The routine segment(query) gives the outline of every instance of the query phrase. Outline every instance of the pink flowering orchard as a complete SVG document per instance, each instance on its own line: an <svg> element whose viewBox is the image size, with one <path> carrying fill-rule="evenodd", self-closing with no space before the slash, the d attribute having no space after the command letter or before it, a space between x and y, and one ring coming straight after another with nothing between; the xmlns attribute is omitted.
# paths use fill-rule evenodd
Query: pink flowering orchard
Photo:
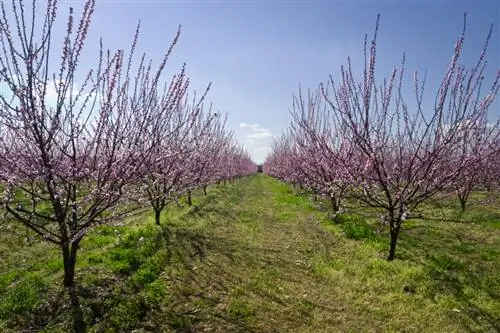
<svg viewBox="0 0 500 333"><path fill-rule="evenodd" d="M153 136L159 135L163 138L158 140L159 144L154 149L150 158L152 162L142 176L142 186L145 191L145 196L154 210L156 224L160 225L162 211L171 203L178 200L181 195L187 195L188 204L192 205L191 194L195 189L202 188L206 195L207 186L215 182L229 178L254 172L253 164L245 152L236 150L229 152L229 157L235 160L238 165L234 166L223 159L227 147L238 147L225 127L225 122L219 113L205 109L203 104L209 87L197 102L195 97L190 105L186 99L181 103L175 105L173 113L175 121L169 122L170 127L160 130L156 129Z"/></svg>
<svg viewBox="0 0 500 333"><path fill-rule="evenodd" d="M342 67L340 79L331 78L326 85L321 85L318 92L305 97L300 93L294 100L293 122L286 138L274 143L274 148L265 165L267 172L282 179L306 185L316 192L338 196L342 193L343 186L328 194L323 189L334 188L333 184L345 184L348 196L377 209L383 213L383 220L390 228L390 246L387 260L394 260L398 237L403 223L421 203L430 198L444 193L451 188L457 189L463 208L471 190L481 177L481 167L487 174L494 174L494 156L498 157L500 136L499 119L491 120L488 111L499 90L500 69L491 83L485 84L486 52L492 31L490 30L475 66L469 69L460 64L465 38L465 19L462 33L455 45L451 62L442 79L431 114L425 108L424 92L425 80L415 71L413 83L415 102L410 103L403 99L404 73L404 55L400 70L396 68L379 85L375 78L377 36L379 24L378 18L371 44L365 38L365 66L361 81L355 78L350 60L347 65ZM326 103L327 107L323 108L320 103Z"/></svg>
<svg viewBox="0 0 500 333"><path fill-rule="evenodd" d="M143 54L134 67L136 47L139 41L139 25L129 50L105 50L102 41L92 69L84 69L80 64L96 1L85 1L80 19L70 9L66 25L66 35L61 45L55 45L52 37L58 9L56 0L48 0L46 4L41 27L33 24L39 11L34 8L25 8L24 3L13 1L9 11L2 1L0 24L0 81L5 87L0 99L0 178L3 209L8 219L20 222L45 240L59 246L64 264L64 286L74 295L75 269L80 242L91 229L101 224L113 222L150 203L157 212L171 195L227 177L232 177L249 171L250 160L242 152L225 149L234 145L220 125L220 118L203 112L200 104L188 105L187 94L189 82L183 66L169 81L163 78L168 59L180 35L180 29L155 67ZM82 318L77 316L75 320L75 330L81 330ZM78 297L72 297L73 307L78 308ZM232 159L236 163L226 164L224 158ZM51 67L57 57L60 66ZM49 101L49 94L57 98Z"/></svg>
<svg viewBox="0 0 500 333"><path fill-rule="evenodd" d="M192 152L192 146L195 141L199 139L190 135L196 123L200 121L203 117L201 104L205 96L208 91L209 87L198 103L191 107L187 102L187 89L189 81L183 74L176 78L180 80L179 85L184 87L182 95L175 103L170 104L172 111L172 118L166 124L164 128L151 128L151 137L157 137L157 144L152 152L151 162L147 169L142 176L141 183L144 190L147 200L154 210L156 224L160 225L160 217L163 210L171 201L176 200L179 194L184 190L186 169L185 163Z"/></svg>

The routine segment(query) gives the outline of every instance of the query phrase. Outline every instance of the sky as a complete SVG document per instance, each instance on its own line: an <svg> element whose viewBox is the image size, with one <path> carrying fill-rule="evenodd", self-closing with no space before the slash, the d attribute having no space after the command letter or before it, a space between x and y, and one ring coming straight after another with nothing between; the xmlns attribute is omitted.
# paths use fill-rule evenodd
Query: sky
<svg viewBox="0 0 500 333"><path fill-rule="evenodd" d="M137 22L141 19L141 36L137 51L144 52L158 63L181 24L181 37L167 66L169 73L176 73L185 61L193 90L202 91L211 81L212 87L207 98L216 110L228 114L228 127L234 131L239 141L249 152L256 163L264 162L271 140L288 127L291 120L289 110L292 105L292 97L298 90L299 84L305 89L314 89L331 75L337 78L349 55L355 68L361 72L363 65L363 44L365 33L370 36L375 25L377 14L381 14L377 54L377 72L379 79L388 74L394 65L399 66L404 51L406 55L406 86L411 88L412 71L428 71L428 102L433 103L437 86L450 61L456 40L461 33L464 12L468 13L463 63L472 65L478 56L491 24L495 25L489 52L488 86L500 66L500 1L305 1L228 1L98 0L85 50L82 67L95 67L98 47L98 38L102 36L105 47L127 49L131 43ZM83 1L59 1L60 39L64 32L65 17L69 6L73 6L78 14L83 6ZM497 102L494 111L500 116Z"/></svg>

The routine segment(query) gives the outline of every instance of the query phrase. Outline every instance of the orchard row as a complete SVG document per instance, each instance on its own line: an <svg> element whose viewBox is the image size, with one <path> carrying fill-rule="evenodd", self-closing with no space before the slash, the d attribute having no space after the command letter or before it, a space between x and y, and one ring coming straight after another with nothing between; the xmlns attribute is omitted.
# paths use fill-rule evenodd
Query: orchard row
<svg viewBox="0 0 500 333"><path fill-rule="evenodd" d="M490 109L499 90L500 69L496 69L492 83L485 84L487 47L492 32L491 29L475 66L468 68L459 63L463 52L465 27L456 44L452 59L435 95L433 107L424 97L425 80L415 71L413 85L415 101L411 103L404 100L404 56L401 69L395 69L378 85L375 80L377 35L379 24L378 20L370 45L365 37L365 65L361 81L355 78L350 60L341 70L341 77L337 83L332 76L327 84L322 84L314 91L299 91L293 102L292 112L293 120L288 130L273 143L272 150L264 165L264 171L279 179L295 184L330 199L334 213L340 210L344 199L350 198L381 211L383 222L389 226L391 241L388 260L394 259L398 238L403 222L415 214L416 209L430 199L453 192L457 195L464 211L471 192L477 189L498 190L500 178L500 119Z"/></svg>
<svg viewBox="0 0 500 333"><path fill-rule="evenodd" d="M245 175L256 170L249 156L237 143L232 133L226 127L225 117L206 106L205 99L210 87L200 96L188 96L190 82L184 65L171 79L165 79L166 65L180 34L180 30L158 65L147 60L146 55L135 56L139 35L139 25L129 52L105 50L101 43L95 68L83 70L81 58L95 5L95 0L86 0L80 20L76 20L72 9L67 19L67 30L61 46L53 44L58 1L49 0L41 26L28 24L31 15L13 1L12 12L8 12L3 4L0 22L0 42L2 46L0 79L4 92L0 98L0 167L1 199L6 220L25 225L43 239L60 247L64 266L64 285L71 288L74 284L75 267L79 244L89 230L101 224L115 222L145 207L153 208L158 225L162 210L182 195L190 196L192 190ZM32 37L42 32L37 41Z"/></svg>

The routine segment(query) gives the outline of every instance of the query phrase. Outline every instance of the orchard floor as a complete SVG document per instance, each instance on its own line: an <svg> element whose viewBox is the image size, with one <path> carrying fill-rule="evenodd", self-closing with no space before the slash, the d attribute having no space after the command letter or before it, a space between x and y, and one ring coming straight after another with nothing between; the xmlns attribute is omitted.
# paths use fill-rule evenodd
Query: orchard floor
<svg viewBox="0 0 500 333"><path fill-rule="evenodd" d="M254 175L220 187L209 187L207 196L195 194L193 207L173 208L163 216L163 228L157 227L148 212L121 226L103 226L92 232L82 243L77 268L80 301L88 332L493 332L499 332L500 326L500 210L491 208L500 202L476 209L469 217L476 223L457 223L451 226L421 221L412 222L401 237L397 261L385 261L388 244L387 237L373 233L369 222L347 217L340 223L330 222L326 208L322 211L307 197L295 194L291 187L264 175ZM62 267L57 250L38 241L28 245L22 237L3 233L0 237L0 332L69 332L72 314L60 284ZM466 241L456 238L457 233L468 235Z"/></svg>

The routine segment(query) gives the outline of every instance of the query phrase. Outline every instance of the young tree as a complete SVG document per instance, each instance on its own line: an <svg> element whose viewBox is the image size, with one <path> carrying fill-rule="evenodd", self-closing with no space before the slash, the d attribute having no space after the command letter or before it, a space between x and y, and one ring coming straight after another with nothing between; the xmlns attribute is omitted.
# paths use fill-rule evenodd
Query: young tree
<svg viewBox="0 0 500 333"><path fill-rule="evenodd" d="M481 173L482 174L479 185L485 190L488 192L496 192L497 194L500 187L500 141L495 148L494 146L491 152L483 162L482 165L483 169Z"/></svg>
<svg viewBox="0 0 500 333"><path fill-rule="evenodd" d="M335 128L338 124L330 121L329 110L325 109L325 102L320 92L308 93L307 99L302 96L302 92L299 88L298 96L294 98L292 114L294 120L291 126L291 131L300 153L296 155L297 159L294 165L308 185L316 193L325 196L330 200L333 213L337 213L340 209L342 200L350 186L350 182L347 174L342 166L341 161L352 159L354 151L353 146L343 136L337 134L343 132L342 128Z"/></svg>
<svg viewBox="0 0 500 333"><path fill-rule="evenodd" d="M167 98L168 102L163 110L169 110L163 118L164 122L162 128L152 128L150 135L158 143L152 152L150 168L142 175L142 182L146 196L155 213L155 224L160 225L161 213L168 204L177 199L178 195L183 191L186 169L185 164L192 152L191 141L197 139L189 135L202 113L202 103L209 88L209 86L198 103L194 101L192 106L187 103L187 89L190 81L185 78L184 69L181 75L175 76L166 95L171 97Z"/></svg>
<svg viewBox="0 0 500 333"><path fill-rule="evenodd" d="M481 185L488 181L495 181L491 176L496 174L494 168L490 161L497 156L495 144L491 140L495 141L495 137L490 137L491 133L487 124L476 124L470 121L461 128L462 151L461 153L474 159L467 168L461 169L460 173L449 189L454 191L460 203L461 211L465 212L469 197L473 190L479 189Z"/></svg>
<svg viewBox="0 0 500 333"><path fill-rule="evenodd" d="M192 204L192 191L198 188L202 188L206 191L206 184L205 177L208 173L212 164L216 162L214 154L220 149L220 144L219 140L221 135L224 135L225 130L224 126L226 121L221 122L221 118L220 113L212 112L212 106L209 107L208 112L204 112L201 102L197 108L200 112L198 117L190 130L187 143L189 152L184 161L183 166L184 177L183 178L183 191L187 196L187 202L190 207Z"/></svg>

